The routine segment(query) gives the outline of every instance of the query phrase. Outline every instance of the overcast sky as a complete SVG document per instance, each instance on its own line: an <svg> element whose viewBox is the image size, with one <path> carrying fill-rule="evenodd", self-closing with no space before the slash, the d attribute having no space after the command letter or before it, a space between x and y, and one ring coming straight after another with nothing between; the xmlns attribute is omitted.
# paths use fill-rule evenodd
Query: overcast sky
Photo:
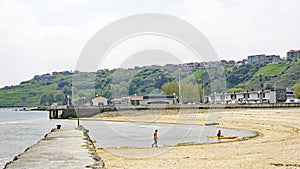
<svg viewBox="0 0 300 169"><path fill-rule="evenodd" d="M79 56L82 49L88 40L99 30L110 23L121 18L135 14L146 13L159 13L172 15L185 20L199 29L208 39L215 49L220 58L228 60L232 59L237 60L241 60L252 54L277 54L284 58L287 51L291 49L300 49L300 36L299 32L300 28L300 0L294 0L174 0L155 1L131 0L54 0L0 0L0 55L1 59L0 76L0 87L14 85L18 84L23 81L31 79L34 75L48 73L55 71L70 70L74 70ZM184 62L193 61L188 58Z"/></svg>

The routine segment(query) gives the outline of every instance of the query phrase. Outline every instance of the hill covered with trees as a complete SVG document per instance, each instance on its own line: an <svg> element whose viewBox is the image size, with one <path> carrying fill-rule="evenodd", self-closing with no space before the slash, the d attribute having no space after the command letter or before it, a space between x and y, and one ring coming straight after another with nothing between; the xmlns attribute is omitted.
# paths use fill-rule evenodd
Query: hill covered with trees
<svg viewBox="0 0 300 169"><path fill-rule="evenodd" d="M300 72L300 59L296 61L279 64L249 64L229 66L212 67L204 69L195 68L191 67L153 66L131 69L100 70L96 72L54 72L51 74L37 75L32 79L13 86L7 86L0 89L0 106L5 107L44 106L48 106L55 102L61 105L64 105L69 101L79 105L80 98L84 98L88 102L93 98L97 96L102 96L109 99L133 95L144 95L175 94L185 100L201 100L204 98L203 94L208 95L214 92L230 92L249 91L267 89L289 88L295 90L298 97L300 97ZM225 83L219 79L226 79ZM211 87L213 83L214 88Z"/></svg>

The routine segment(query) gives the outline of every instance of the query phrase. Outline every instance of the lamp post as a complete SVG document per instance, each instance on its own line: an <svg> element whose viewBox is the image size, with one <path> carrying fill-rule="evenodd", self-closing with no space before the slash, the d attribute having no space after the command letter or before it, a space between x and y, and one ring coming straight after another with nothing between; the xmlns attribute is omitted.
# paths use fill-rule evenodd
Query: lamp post
<svg viewBox="0 0 300 169"><path fill-rule="evenodd" d="M262 103L263 99L262 98L263 92L261 91L258 92L259 96L259 103Z"/></svg>
<svg viewBox="0 0 300 169"><path fill-rule="evenodd" d="M70 104L70 97L71 96L67 95L67 104L68 108Z"/></svg>
<svg viewBox="0 0 300 169"><path fill-rule="evenodd" d="M173 104L177 104L176 100L177 98L176 97L176 93L173 93L174 99L173 100Z"/></svg>

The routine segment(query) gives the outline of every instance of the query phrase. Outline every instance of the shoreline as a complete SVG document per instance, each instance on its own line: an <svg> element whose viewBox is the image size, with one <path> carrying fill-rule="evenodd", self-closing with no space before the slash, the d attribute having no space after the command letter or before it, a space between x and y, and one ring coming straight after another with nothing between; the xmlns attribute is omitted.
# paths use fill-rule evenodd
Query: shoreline
<svg viewBox="0 0 300 169"><path fill-rule="evenodd" d="M125 147L99 148L95 147L86 130L82 130L86 141L85 145L90 153L95 156L89 158L96 159L102 163L102 167L108 168L215 168L221 166L224 168L288 168L300 168L300 151L296 151L300 149L300 108L284 109L229 109L220 111L194 110L187 110L180 112L172 110L160 111L141 111L117 113L116 112L106 113L90 118L83 118L80 120L93 120L127 122L159 123L204 125L213 112L217 114L218 126L224 128L231 128L251 130L257 132L258 135L253 138L237 141L204 144L184 143L173 146L165 146L157 148L145 147L140 148L136 147ZM35 144L29 147L22 153L16 156L14 160L6 164L4 168L15 163L25 154L26 154L47 138L52 133L58 130L54 129L42 139Z"/></svg>
<svg viewBox="0 0 300 169"><path fill-rule="evenodd" d="M161 125L175 125L186 126L201 129L208 128L212 128L208 130L211 130L215 128L224 132L225 130L226 135L231 136L237 136L237 138L227 139L225 139L209 138L209 136L215 136L213 135L208 135L204 137L203 138L204 135L200 136L192 134L188 137L194 137L193 142L192 140L188 141L182 141L175 144L170 143L168 144L165 143L159 147L171 147L179 145L194 145L211 144L227 142L232 141L243 141L254 138L260 135L261 134L257 131L251 130L238 128L234 128L222 126L200 124L196 124L192 125L193 124L180 123L154 122L150 122L124 121L111 119L105 120L92 118L94 119L87 118L83 118L85 119L81 119L81 121L90 121L95 122L97 121L104 122L121 123L122 123L129 125L135 124L140 125L156 125L154 124ZM101 149L112 148L117 148L115 147L122 148L150 148L147 146L142 146L138 145L134 146L133 145L111 146L104 146L98 145L97 147ZM107 142L107 140L102 140L98 137L96 135L96 140L100 142ZM202 142L205 138L209 139L203 142ZM228 134L231 133L233 134Z"/></svg>
<svg viewBox="0 0 300 169"><path fill-rule="evenodd" d="M134 148L130 147L116 148L98 149L97 152L105 164L106 168L215 168L221 166L224 168L268 168L289 167L300 168L300 153L296 150L300 150L300 108L294 108L292 109L235 109L223 110L219 121L220 127L224 127L245 129L253 131L256 131L260 134L254 138L243 141L226 142L221 144L203 144L199 145L189 144L170 147L161 147L157 149L148 148L142 149ZM102 120L121 121L148 121L176 123L176 118L178 118L178 114L166 113L159 114L159 117L154 117L148 114L141 113L139 117L135 115L131 117L130 115L109 117L102 116ZM201 111L196 113L197 120L191 119L181 119L180 121L186 124L204 124L205 120L209 113ZM191 114L194 115L194 112L189 112L186 117ZM151 153L153 156L146 156Z"/></svg>

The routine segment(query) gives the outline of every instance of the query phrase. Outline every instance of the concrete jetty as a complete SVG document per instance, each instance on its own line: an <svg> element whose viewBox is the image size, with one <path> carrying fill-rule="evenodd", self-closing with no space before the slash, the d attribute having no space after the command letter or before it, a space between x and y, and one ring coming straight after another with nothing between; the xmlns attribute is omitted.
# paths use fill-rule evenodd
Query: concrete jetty
<svg viewBox="0 0 300 169"><path fill-rule="evenodd" d="M49 169L55 169L59 168L68 169L78 169L89 168L96 169L104 167L102 162L100 158L96 153L96 149L94 145L87 134L87 131L82 127L66 127L62 126L60 129L56 128L54 129L41 140L39 142L28 148L22 153L17 156L10 162L5 165L4 169L29 169L38 169L42 168Z"/></svg>

